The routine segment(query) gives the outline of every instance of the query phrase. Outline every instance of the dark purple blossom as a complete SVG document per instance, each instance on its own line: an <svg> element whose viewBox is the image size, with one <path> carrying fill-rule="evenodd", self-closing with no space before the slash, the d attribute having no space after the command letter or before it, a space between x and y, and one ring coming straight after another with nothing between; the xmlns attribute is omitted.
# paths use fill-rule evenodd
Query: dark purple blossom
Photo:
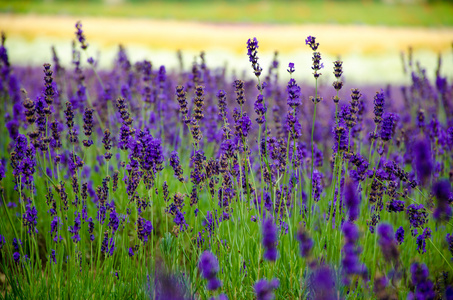
<svg viewBox="0 0 453 300"><path fill-rule="evenodd" d="M198 265L203 277L208 280L207 289L210 290L215 290L220 287L221 283L216 276L219 270L219 264L217 258L209 251L207 250L202 253Z"/></svg>
<svg viewBox="0 0 453 300"><path fill-rule="evenodd" d="M76 32L76 36L81 45L82 50L83 49L86 49L88 46L87 42L86 44L86 39L84 34L83 33L81 21L78 21L75 26L77 30Z"/></svg>
<svg viewBox="0 0 453 300"><path fill-rule="evenodd" d="M14 252L13 254L13 258L16 263L18 263L20 259L20 253L18 252Z"/></svg>
<svg viewBox="0 0 453 300"><path fill-rule="evenodd" d="M263 221L262 231L263 239L263 245L265 249L264 256L264 258L270 261L276 261L277 257L277 250L276 246L277 240L277 228L272 218L268 218Z"/></svg>
<svg viewBox="0 0 453 300"><path fill-rule="evenodd" d="M377 92L374 98L374 114L375 116L374 121L377 125L378 124L382 122L382 118L385 101L385 96L383 90L379 91L381 92Z"/></svg>
<svg viewBox="0 0 453 300"><path fill-rule="evenodd" d="M297 233L297 235L296 237L300 244L300 249L301 255L302 257L306 257L309 256L314 243L313 244L313 240L310 237L307 231L301 228L300 228Z"/></svg>
<svg viewBox="0 0 453 300"><path fill-rule="evenodd" d="M118 229L120 223L120 219L118 218L118 214L117 214L115 209L113 207L113 209L110 213L110 219L108 225L111 229L112 233L115 233Z"/></svg>
<svg viewBox="0 0 453 300"><path fill-rule="evenodd" d="M415 287L414 293L411 292L409 295L409 299L434 299L436 295L434 291L434 286L431 280L429 280L429 272L427 266L424 264L417 263L413 263L410 269L412 276L412 283Z"/></svg>
<svg viewBox="0 0 453 300"><path fill-rule="evenodd" d="M402 244L404 241L404 236L405 232L403 227L401 225L397 230L395 234L395 237L398 243L398 244Z"/></svg>
<svg viewBox="0 0 453 300"><path fill-rule="evenodd" d="M287 86L286 91L288 96L287 99L287 105L292 108L295 109L299 106L301 105L301 100L300 98L301 94L301 90L300 86L296 83L295 79L291 78L288 83Z"/></svg>
<svg viewBox="0 0 453 300"><path fill-rule="evenodd" d="M54 216L53 220L51 222L51 229L50 234L54 242L57 243L62 240L61 234L60 236L59 233L58 235L61 224L62 224L60 219L58 216Z"/></svg>
<svg viewBox="0 0 453 300"><path fill-rule="evenodd" d="M290 75L295 72L294 63L290 62L288 66L288 69L287 70Z"/></svg>
<svg viewBox="0 0 453 300"><path fill-rule="evenodd" d="M73 234L73 236L71 237L75 243L79 242L81 238L80 237L79 232L81 228L81 226L80 213L76 212L75 213L76 216L74 222L74 226L69 226L69 232Z"/></svg>
<svg viewBox="0 0 453 300"><path fill-rule="evenodd" d="M422 254L426 253L426 239L428 239L431 237L431 233L432 233L430 228L426 227L421 235L418 236L416 241L417 247L417 251Z"/></svg>
<svg viewBox="0 0 453 300"><path fill-rule="evenodd" d="M322 266L316 269L310 279L310 283L311 293L314 299L325 300L333 300L337 298L335 287L335 280L333 271L327 266Z"/></svg>
<svg viewBox="0 0 453 300"><path fill-rule="evenodd" d="M23 225L28 228L28 234L32 233L33 234L38 233L38 231L36 227L37 223L37 210L35 206L32 207L29 203L26 206L26 211L23 215Z"/></svg>
<svg viewBox="0 0 453 300"><path fill-rule="evenodd" d="M436 220L449 220L451 216L452 212L449 199L450 199L452 193L451 186L449 180L445 179L444 180L440 180L434 184L432 190L435 197L437 201L437 205L434 211L433 216Z"/></svg>
<svg viewBox="0 0 453 300"><path fill-rule="evenodd" d="M0 250L4 247L2 246L6 244L6 240L4 236L0 234Z"/></svg>
<svg viewBox="0 0 453 300"><path fill-rule="evenodd" d="M249 60L252 64L252 67L254 71L255 76L259 77L261 75L262 69L260 66L258 62L257 49L259 48L258 43L258 41L255 36L253 39L248 39L247 44L247 54L249 58Z"/></svg>
<svg viewBox="0 0 453 300"><path fill-rule="evenodd" d="M344 282L345 284L349 284L349 277L354 274L360 275L364 275L366 271L366 267L359 262L359 257L361 249L357 244L359 237L359 232L357 227L354 223L348 222L344 222L342 229L346 241L342 250L343 254L342 265L344 271L346 275Z"/></svg>
<svg viewBox="0 0 453 300"><path fill-rule="evenodd" d="M176 209L175 218L174 216L173 222L178 226L180 231L185 231L188 227L188 223L187 225L184 215L185 215L185 211L183 214L179 209Z"/></svg>
<svg viewBox="0 0 453 300"><path fill-rule="evenodd" d="M411 227L415 228L422 227L427 221L428 214L426 211L425 207L421 204L417 205L418 204L412 204L407 207L406 212L407 216L408 216Z"/></svg>
<svg viewBox="0 0 453 300"><path fill-rule="evenodd" d="M345 185L344 198L344 202L348 210L349 220L352 221L357 220L358 216L359 216L360 202L360 198L358 197L357 190L357 184L352 181L347 181Z"/></svg>
<svg viewBox="0 0 453 300"><path fill-rule="evenodd" d="M56 258L56 251L53 249L52 248L50 259L51 257L51 263L52 261L55 265L57 263Z"/></svg>
<svg viewBox="0 0 453 300"><path fill-rule="evenodd" d="M255 293L257 297L257 300L271 300L275 298L274 292L273 291L278 288L279 284L279 280L277 279L273 279L270 281L265 280L267 279L261 279L254 285Z"/></svg>
<svg viewBox="0 0 453 300"><path fill-rule="evenodd" d="M137 230L139 239L145 243L148 241L148 237L152 234L153 227L151 221L146 220L140 217L139 218L137 221Z"/></svg>
<svg viewBox="0 0 453 300"><path fill-rule="evenodd" d="M392 200L387 203L387 211L390 212L400 212L404 211L405 206L405 202L400 200Z"/></svg>
<svg viewBox="0 0 453 300"><path fill-rule="evenodd" d="M395 119L395 115L391 113L386 116L383 119L381 130L381 139L385 141L387 141L391 140L394 128Z"/></svg>
<svg viewBox="0 0 453 300"><path fill-rule="evenodd" d="M312 187L313 185L312 192L314 201L317 202L320 200L321 195L323 191L323 174L316 169L314 169L313 172Z"/></svg>
<svg viewBox="0 0 453 300"><path fill-rule="evenodd" d="M392 226L389 224L383 223L378 226L377 231L377 232L379 236L379 245L381 248L382 252L387 259L390 259L396 262L398 260L399 254L397 247L397 245L395 239L395 235L394 235Z"/></svg>
<svg viewBox="0 0 453 300"><path fill-rule="evenodd" d="M243 113L236 123L236 130L238 137L242 138L243 137L247 137L249 132L251 128L252 123L250 117L246 114L248 113Z"/></svg>
<svg viewBox="0 0 453 300"><path fill-rule="evenodd" d="M21 247L23 243L22 242L19 238L19 243L16 238L13 238L13 242L12 244L14 249L18 251L19 251L19 247Z"/></svg>
<svg viewBox="0 0 453 300"><path fill-rule="evenodd" d="M417 139L412 147L414 152L414 160L415 168L417 175L417 177L421 184L424 186L429 182L434 166L433 162L431 148L429 139Z"/></svg>
<svg viewBox="0 0 453 300"><path fill-rule="evenodd" d="M305 44L310 46L310 47L313 51L317 51L317 49L319 45L319 43L316 43L316 37L312 36L308 36L305 41Z"/></svg>

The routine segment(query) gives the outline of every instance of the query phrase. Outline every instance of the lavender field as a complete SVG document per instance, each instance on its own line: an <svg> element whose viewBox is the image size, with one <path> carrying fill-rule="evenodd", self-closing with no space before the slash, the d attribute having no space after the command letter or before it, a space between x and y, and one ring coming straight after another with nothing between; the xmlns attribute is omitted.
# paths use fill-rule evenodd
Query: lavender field
<svg viewBox="0 0 453 300"><path fill-rule="evenodd" d="M453 85L440 55L433 80L422 61L416 61L410 51L402 54L401 66L395 66L395 72L405 72L410 84L362 85L343 81L347 61L323 59L323 41L312 36L304 37L306 50L310 50L312 65L302 66L280 59L277 51L271 64L261 64L259 42L253 35L242 46L249 65L211 68L203 51L191 61L184 61L179 51L179 68L169 68L153 60L131 61L126 45L120 46L110 68L99 68L97 54L92 52L80 21L74 27L71 66L62 65L56 49L48 45L53 60L42 62L42 67L11 64L7 35L2 35L0 50L0 188L0 299L433 299L453 299L453 223L452 218L453 144ZM333 83L321 84L322 77L333 73ZM310 74L310 80L299 80L299 74ZM288 73L278 72L283 64Z"/></svg>

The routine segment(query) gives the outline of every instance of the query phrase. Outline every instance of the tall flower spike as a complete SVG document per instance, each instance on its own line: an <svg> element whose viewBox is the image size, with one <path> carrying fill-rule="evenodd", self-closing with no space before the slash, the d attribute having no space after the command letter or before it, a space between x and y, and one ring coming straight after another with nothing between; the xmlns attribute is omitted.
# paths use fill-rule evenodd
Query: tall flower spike
<svg viewBox="0 0 453 300"><path fill-rule="evenodd" d="M190 119L188 115L188 110L187 106L188 104L186 98L186 91L184 86L180 85L176 87L177 102L178 101L183 121L185 124L189 124L190 123Z"/></svg>
<svg viewBox="0 0 453 300"><path fill-rule="evenodd" d="M296 237L300 244L300 248L301 254L302 257L306 257L309 256L314 243L313 244L313 240L310 237L307 231L302 228L300 228L297 233L297 235Z"/></svg>
<svg viewBox="0 0 453 300"><path fill-rule="evenodd" d="M207 289L210 290L215 290L219 288L221 284L221 283L217 278L216 276L219 270L219 264L217 258L211 252L206 250L202 254L200 258L198 266L201 272L203 277L208 280Z"/></svg>
<svg viewBox="0 0 453 300"><path fill-rule="evenodd" d="M252 63L252 67L254 71L255 76L259 77L261 75L262 69L259 65L258 61L257 50L259 48L258 43L258 41L255 36L253 39L248 39L247 44L247 54L249 57L249 61Z"/></svg>
<svg viewBox="0 0 453 300"><path fill-rule="evenodd" d="M44 91L45 101L48 105L52 105L53 101L53 98L55 94L55 91L52 85L53 78L52 77L53 72L50 69L51 65L49 63L45 63L43 72L45 73L44 82L45 80L45 87Z"/></svg>
<svg viewBox="0 0 453 300"><path fill-rule="evenodd" d="M263 245L265 249L264 258L270 261L276 261L277 257L277 250L276 246L277 240L277 228L272 218L268 218L263 221L262 233L263 235Z"/></svg>
<svg viewBox="0 0 453 300"><path fill-rule="evenodd" d="M377 230L379 237L379 244L381 248L382 252L386 258L393 260L395 262L398 260L399 254L396 241L395 242L395 237L393 233L393 229L391 225L383 223L378 226Z"/></svg>
<svg viewBox="0 0 453 300"><path fill-rule="evenodd" d="M392 139L393 130L394 130L395 115L391 113L384 118L383 119L381 130L381 139L384 141L388 141Z"/></svg>
<svg viewBox="0 0 453 300"><path fill-rule="evenodd" d="M245 102L244 85L244 81L240 80L236 80L234 81L234 85L236 92L236 100L238 104L242 107L242 106Z"/></svg>
<svg viewBox="0 0 453 300"><path fill-rule="evenodd" d="M77 30L75 33L76 33L76 36L81 45L81 48L85 50L88 46L87 42L86 44L86 39L82 29L82 26L81 21L77 21L77 22L75 26Z"/></svg>
<svg viewBox="0 0 453 300"><path fill-rule="evenodd" d="M385 98L383 90L379 91L381 92L377 92L374 98L374 115L375 113L374 121L376 124L376 125L381 123L383 119L382 118L385 101Z"/></svg>
<svg viewBox="0 0 453 300"><path fill-rule="evenodd" d="M200 120L204 117L203 113L204 99L204 86L196 86L195 91L196 97L195 95L194 102L195 105L194 110L194 118L198 120Z"/></svg>
<svg viewBox="0 0 453 300"><path fill-rule="evenodd" d="M437 201L437 205L433 215L436 220L449 220L452 214L452 210L450 204L450 199L452 195L452 191L450 182L446 179L437 181L432 188L435 197Z"/></svg>

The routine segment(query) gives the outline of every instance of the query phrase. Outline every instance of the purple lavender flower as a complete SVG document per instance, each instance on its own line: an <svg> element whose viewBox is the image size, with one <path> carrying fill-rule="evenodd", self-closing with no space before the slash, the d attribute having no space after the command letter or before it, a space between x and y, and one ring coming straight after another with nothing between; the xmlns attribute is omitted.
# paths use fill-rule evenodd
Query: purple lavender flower
<svg viewBox="0 0 453 300"><path fill-rule="evenodd" d="M435 210L432 216L437 220L443 219L447 220L451 217L452 211L449 200L451 196L452 191L451 190L451 186L450 182L446 179L440 180L434 184L432 189L434 195L437 200L437 205Z"/></svg>
<svg viewBox="0 0 453 300"><path fill-rule="evenodd" d="M335 286L335 280L333 272L328 266L322 266L315 270L310 280L310 288L312 289L311 294L314 294L314 299L323 300L330 300L337 299L336 295Z"/></svg>
<svg viewBox="0 0 453 300"><path fill-rule="evenodd" d="M410 270L412 274L412 283L415 287L415 293L410 292L409 297L412 299L434 299L436 295L433 288L433 284L429 278L429 272L427 267L425 264L413 263L411 266Z"/></svg>
<svg viewBox="0 0 453 300"><path fill-rule="evenodd" d="M315 202L318 202L320 199L321 195L323 191L323 174L316 169L314 169L313 172L312 187L313 185L312 191L313 189L313 198Z"/></svg>
<svg viewBox="0 0 453 300"><path fill-rule="evenodd" d="M294 63L290 62L288 66L288 69L287 70L290 75L295 72Z"/></svg>
<svg viewBox="0 0 453 300"><path fill-rule="evenodd" d="M76 36L81 45L82 50L83 49L86 49L88 47L88 43L87 45L85 37L83 33L81 21L78 21L75 26L77 30L76 32Z"/></svg>
<svg viewBox="0 0 453 300"><path fill-rule="evenodd" d="M255 291L257 298L257 300L271 300L275 298L275 296L273 292L273 290L277 289L279 285L279 280L277 279L273 279L269 282L265 279L261 279L261 280L257 282L254 286Z"/></svg>
<svg viewBox="0 0 453 300"><path fill-rule="evenodd" d="M401 225L397 230L395 234L395 237L398 243L398 244L402 244L404 241L404 236L405 232L403 227Z"/></svg>
<svg viewBox="0 0 453 300"><path fill-rule="evenodd" d="M139 217L137 221L137 230L139 239L143 241L143 243L146 243L148 241L148 237L152 234L153 227L151 221L147 221L140 216Z"/></svg>
<svg viewBox="0 0 453 300"><path fill-rule="evenodd" d="M195 298L189 296L190 292L187 287L186 283L186 279L184 273L175 274L170 272L159 266L158 266L155 273L154 284L148 275L147 287L150 299L155 299L170 300L174 299L187 300L191 300Z"/></svg>
<svg viewBox="0 0 453 300"><path fill-rule="evenodd" d="M381 130L381 138L383 141L387 141L391 140L394 128L395 119L395 115L391 113L386 116L383 119Z"/></svg>
<svg viewBox="0 0 453 300"><path fill-rule="evenodd" d="M81 228L81 226L80 213L76 212L75 213L76 217L74 221L74 226L69 226L69 232L73 234L73 236L71 237L75 243L79 242L81 238L80 237L79 232Z"/></svg>
<svg viewBox="0 0 453 300"><path fill-rule="evenodd" d="M427 221L428 214L426 211L425 207L421 204L417 205L418 204L412 204L407 207L406 212L407 216L408 216L411 227L415 228L422 227Z"/></svg>
<svg viewBox="0 0 453 300"><path fill-rule="evenodd" d="M26 211L23 215L23 222L24 226L28 228L28 234L32 233L33 234L38 233L38 231L36 227L37 223L37 211L35 206L31 207L32 206L28 203L26 206Z"/></svg>
<svg viewBox="0 0 453 300"><path fill-rule="evenodd" d="M128 255L131 257L133 257L134 256L134 252L132 247L130 247L128 251Z"/></svg>
<svg viewBox="0 0 453 300"><path fill-rule="evenodd" d="M314 243L313 242L308 233L308 232L301 228L300 228L297 233L296 239L299 241L300 245L300 249L301 255L302 257L306 257L309 256Z"/></svg>
<svg viewBox="0 0 453 300"><path fill-rule="evenodd" d="M171 154L170 161L170 165L173 169L175 173L175 175L181 183L182 182L184 181L183 173L183 170L180 164L180 163L177 151L172 151Z"/></svg>
<svg viewBox="0 0 453 300"><path fill-rule="evenodd" d="M174 223L179 226L179 230L182 231L186 231L184 230L188 228L188 223L187 225L184 215L185 215L185 211L183 214L177 207L176 211L175 216L173 220Z"/></svg>
<svg viewBox="0 0 453 300"><path fill-rule="evenodd" d="M117 214L115 209L113 207L113 209L110 214L110 219L108 225L111 229L113 234L114 233L118 230L118 229L120 222L120 221Z"/></svg>
<svg viewBox="0 0 453 300"><path fill-rule="evenodd" d="M6 167L6 160L2 160L4 159L0 160L0 181L2 181L2 180L5 176L6 170L7 172Z"/></svg>
<svg viewBox="0 0 453 300"><path fill-rule="evenodd" d="M424 187L430 179L433 169L434 165L433 163L430 142L428 139L417 139L414 144L412 148L414 152L414 162L418 180L419 180Z"/></svg>
<svg viewBox="0 0 453 300"><path fill-rule="evenodd" d="M300 86L296 83L295 79L291 78L288 83L287 86L286 90L288 95L287 99L287 103L291 108L296 109L296 107L300 106L301 104L300 95L301 97L301 90Z"/></svg>
<svg viewBox="0 0 453 300"><path fill-rule="evenodd" d="M374 122L377 124L381 123L382 121L383 110L385 102L385 98L383 90L379 91L381 92L377 92L374 98L374 113L375 115Z"/></svg>
<svg viewBox="0 0 453 300"><path fill-rule="evenodd" d="M200 258L198 266L201 272L203 277L208 280L207 290L215 290L219 288L221 284L221 283L216 277L217 272L218 274L219 268L219 264L217 259L210 251L206 250L202 253L202 254Z"/></svg>
<svg viewBox="0 0 453 300"><path fill-rule="evenodd" d="M417 247L417 251L421 254L427 253L426 252L426 239L429 239L431 236L431 229L427 227L426 227L421 235L418 236L416 241Z"/></svg>
<svg viewBox="0 0 453 300"><path fill-rule="evenodd" d="M115 243L113 235L112 236L110 239L108 252L109 256L113 256L113 255L115 248Z"/></svg>
<svg viewBox="0 0 453 300"><path fill-rule="evenodd" d="M56 260L56 252L53 248L51 254L51 255L50 257L52 262L55 264L57 263Z"/></svg>
<svg viewBox="0 0 453 300"><path fill-rule="evenodd" d="M345 204L348 210L349 220L352 221L357 220L357 219L359 215L360 204L360 200L357 194L357 185L352 181L347 181L345 185L345 189L344 194Z"/></svg>
<svg viewBox="0 0 453 300"><path fill-rule="evenodd" d="M248 39L247 44L247 54L249 58L249 60L252 64L252 67L254 71L255 76L259 77L261 75L262 69L259 65L258 61L257 50L259 48L258 43L258 41L255 36L253 39Z"/></svg>
<svg viewBox="0 0 453 300"><path fill-rule="evenodd" d="M258 124L263 124L265 121L265 115L267 111L267 107L264 101L264 96L259 94L255 103L254 104L254 109L258 116L258 117L256 120Z"/></svg>
<svg viewBox="0 0 453 300"><path fill-rule="evenodd" d="M384 255L384 257L391 259L394 261L398 261L399 254L395 240L395 236L394 235L392 226L389 224L383 223L378 226L377 230L379 237L379 244Z"/></svg>
<svg viewBox="0 0 453 300"><path fill-rule="evenodd" d="M317 51L317 49L319 45L319 43L316 43L316 37L310 36L308 36L305 41L305 44L310 46L310 47L313 51Z"/></svg>
<svg viewBox="0 0 453 300"><path fill-rule="evenodd" d="M449 250L453 256L453 234L448 233L445 238L446 238L446 241L448 245Z"/></svg>
<svg viewBox="0 0 453 300"><path fill-rule="evenodd" d="M18 252L14 252L13 254L13 258L16 263L18 263L20 259L20 253Z"/></svg>
<svg viewBox="0 0 453 300"><path fill-rule="evenodd" d="M387 203L387 211L390 212L400 212L404 211L405 203L404 201L398 200L392 200Z"/></svg>
<svg viewBox="0 0 453 300"><path fill-rule="evenodd" d="M292 140L295 140L299 138L302 134L302 127L298 120L299 119L290 112L288 112L285 124L286 129L289 133L290 136Z"/></svg>
<svg viewBox="0 0 453 300"><path fill-rule="evenodd" d="M54 242L57 243L62 240L62 239L61 235L58 234L61 223L61 221L59 217L58 216L54 216L53 220L51 222L51 229L50 234L53 239Z"/></svg>
<svg viewBox="0 0 453 300"><path fill-rule="evenodd" d="M22 242L19 238L19 240L18 242L16 238L13 238L13 242L12 244L14 249L18 251L19 251L19 247L21 247L23 243Z"/></svg>
<svg viewBox="0 0 453 300"><path fill-rule="evenodd" d="M236 130L238 138L247 137L249 132L251 128L252 123L251 120L247 114L248 113L243 113L236 123Z"/></svg>
<svg viewBox="0 0 453 300"><path fill-rule="evenodd" d="M277 251L276 247L277 239L277 228L272 218L268 218L263 221L262 233L263 237L263 245L265 249L264 256L265 259L271 261L276 261L277 257Z"/></svg>
<svg viewBox="0 0 453 300"><path fill-rule="evenodd" d="M354 274L361 275L365 275L365 266L359 262L359 257L361 250L356 244L359 238L359 234L357 226L353 223L349 222L344 222L342 229L346 242L342 250L343 254L342 265L346 276L344 280L344 284L349 284L349 276Z"/></svg>
<svg viewBox="0 0 453 300"><path fill-rule="evenodd" d="M0 251L3 247L4 244L5 246L6 240L4 236L0 234Z"/></svg>

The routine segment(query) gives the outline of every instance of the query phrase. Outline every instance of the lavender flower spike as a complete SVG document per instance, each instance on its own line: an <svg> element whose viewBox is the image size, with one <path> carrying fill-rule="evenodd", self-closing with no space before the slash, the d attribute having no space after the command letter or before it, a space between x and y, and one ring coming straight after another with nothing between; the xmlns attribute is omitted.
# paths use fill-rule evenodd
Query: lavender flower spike
<svg viewBox="0 0 453 300"><path fill-rule="evenodd" d="M259 281L254 285L255 292L257 296L257 300L270 300L274 299L275 295L274 296L273 290L277 288L279 285L279 281L278 279L274 279L269 282L265 279L263 279Z"/></svg>
<svg viewBox="0 0 453 300"><path fill-rule="evenodd" d="M82 25L81 21L78 21L75 26L77 30L76 32L76 36L81 45L81 48L85 50L88 46L87 42L86 44L86 39L84 33L83 35Z"/></svg>
<svg viewBox="0 0 453 300"><path fill-rule="evenodd" d="M219 288L221 284L221 283L216 277L217 272L218 274L219 268L219 264L217 259L211 252L206 250L202 254L200 258L198 266L201 272L203 277L208 280L207 289L210 290L215 290Z"/></svg>
<svg viewBox="0 0 453 300"><path fill-rule="evenodd" d="M263 245L265 249L264 256L265 259L271 261L275 261L277 258L277 251L276 247L277 239L277 228L272 218L268 218L264 220L262 229L263 239Z"/></svg>

